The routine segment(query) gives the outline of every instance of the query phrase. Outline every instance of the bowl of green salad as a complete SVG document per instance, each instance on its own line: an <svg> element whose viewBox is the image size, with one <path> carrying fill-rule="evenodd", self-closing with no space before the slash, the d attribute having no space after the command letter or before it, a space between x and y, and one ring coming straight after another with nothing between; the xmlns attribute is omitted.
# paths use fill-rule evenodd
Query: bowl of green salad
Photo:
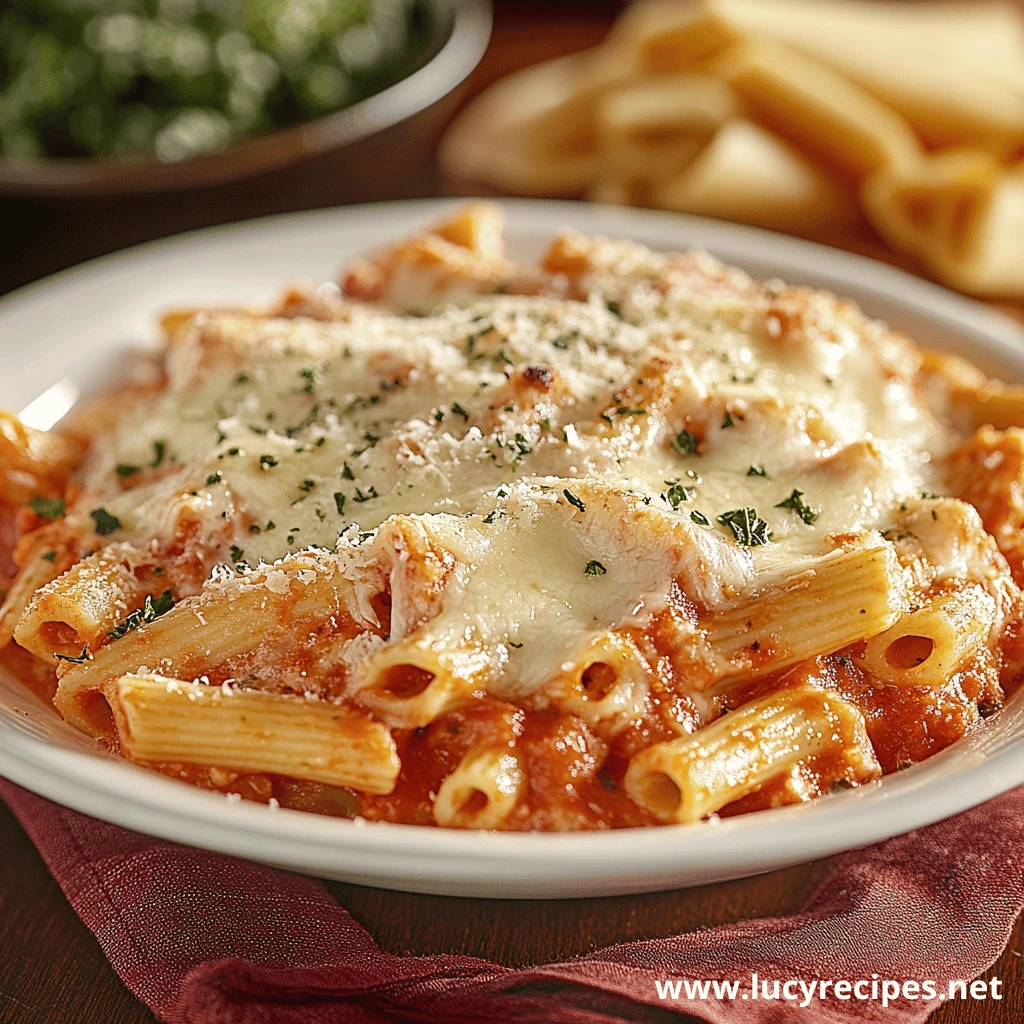
<svg viewBox="0 0 1024 1024"><path fill-rule="evenodd" d="M479 61L490 37L491 15L488 0L6 0L0 6L0 193L45 196L108 195L170 191L232 182L329 154L335 157L383 135L389 152L402 149L402 131L449 103Z"/></svg>

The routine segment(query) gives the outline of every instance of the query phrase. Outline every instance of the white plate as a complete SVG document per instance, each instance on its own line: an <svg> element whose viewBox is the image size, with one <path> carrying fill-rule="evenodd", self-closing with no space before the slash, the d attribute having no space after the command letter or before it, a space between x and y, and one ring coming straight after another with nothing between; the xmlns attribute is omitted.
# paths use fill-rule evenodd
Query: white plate
<svg viewBox="0 0 1024 1024"><path fill-rule="evenodd" d="M554 897L628 893L704 883L762 872L874 842L950 816L1024 782L1024 701L1017 701L970 737L922 764L875 784L804 805L734 817L723 822L586 834L518 834L478 833L341 820L227 800L121 762L100 751L12 680L0 678L0 774L61 804L135 830L320 876L396 889L467 896ZM154 315L168 306L269 300L289 281L332 279L346 258L401 236L451 207L453 202L425 201L302 213L198 232L128 250L39 282L0 300L0 407L22 409L60 382L29 414L41 426L53 421L75 389L93 386L122 358L125 346L155 341ZM987 308L881 264L773 233L676 215L570 203L506 201L510 238L515 255L532 257L559 226L568 224L586 232L633 238L665 250L701 246L755 274L831 288L928 345L963 353L1009 381L1024 380L1024 330Z"/></svg>

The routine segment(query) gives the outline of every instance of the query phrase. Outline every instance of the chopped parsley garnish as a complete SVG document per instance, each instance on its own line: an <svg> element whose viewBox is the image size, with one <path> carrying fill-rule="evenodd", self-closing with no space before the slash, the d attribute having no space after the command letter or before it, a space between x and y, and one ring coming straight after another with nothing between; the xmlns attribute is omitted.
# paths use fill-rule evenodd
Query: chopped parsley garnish
<svg viewBox="0 0 1024 1024"><path fill-rule="evenodd" d="M96 533L101 536L105 536L122 528L122 523L117 517L108 513L104 508L100 507L90 512L90 516L94 519Z"/></svg>
<svg viewBox="0 0 1024 1024"><path fill-rule="evenodd" d="M617 317L622 317L622 310L621 303L615 300L607 300L606 305L608 311Z"/></svg>
<svg viewBox="0 0 1024 1024"><path fill-rule="evenodd" d="M341 492L334 492L334 499L338 516L344 516L344 509L346 498L345 494Z"/></svg>
<svg viewBox="0 0 1024 1024"><path fill-rule="evenodd" d="M260 534L262 531L261 527L257 524L252 524L249 528L250 534Z"/></svg>
<svg viewBox="0 0 1024 1024"><path fill-rule="evenodd" d="M248 383L251 379L249 375L245 373L239 373L236 377L234 381L235 385L240 385Z"/></svg>
<svg viewBox="0 0 1024 1024"><path fill-rule="evenodd" d="M493 524L497 519L505 516L506 514L502 509L494 509L484 516L483 521L486 524Z"/></svg>
<svg viewBox="0 0 1024 1024"><path fill-rule="evenodd" d="M354 475L346 460L343 464L343 468L341 474L342 478L349 480L354 480Z"/></svg>
<svg viewBox="0 0 1024 1024"><path fill-rule="evenodd" d="M520 455L530 454L533 450L527 438L521 433L516 433L514 439L515 446Z"/></svg>
<svg viewBox="0 0 1024 1024"><path fill-rule="evenodd" d="M313 489L315 485L315 481L311 479L304 479L300 485L300 490L304 493L309 493Z"/></svg>
<svg viewBox="0 0 1024 1024"><path fill-rule="evenodd" d="M921 499L926 500L936 500L940 498L940 495L932 492L926 491L921 491Z"/></svg>
<svg viewBox="0 0 1024 1024"><path fill-rule="evenodd" d="M260 469L265 471L278 465L278 460L273 455L267 454L262 454L259 458Z"/></svg>
<svg viewBox="0 0 1024 1024"><path fill-rule="evenodd" d="M567 350L568 346L568 339L562 335L554 339L551 343L554 348L561 350Z"/></svg>
<svg viewBox="0 0 1024 1024"><path fill-rule="evenodd" d="M52 497L48 498L36 496L27 505L41 518L52 521L60 517L64 514L66 507L66 503L64 499Z"/></svg>
<svg viewBox="0 0 1024 1024"><path fill-rule="evenodd" d="M211 486L220 483L223 478L220 471L216 471L208 476L206 480L206 485Z"/></svg>
<svg viewBox="0 0 1024 1024"><path fill-rule="evenodd" d="M757 515L756 510L750 507L746 507L723 513L717 517L717 521L730 529L737 542L749 547L765 545L772 539L770 530L767 523Z"/></svg>
<svg viewBox="0 0 1024 1024"><path fill-rule="evenodd" d="M648 410L640 408L631 408L627 406L619 406L614 409L601 414L601 418L609 423L613 422L612 415L626 416L635 415L645 415Z"/></svg>
<svg viewBox="0 0 1024 1024"><path fill-rule="evenodd" d="M582 500L566 488L562 492L568 502L581 512L586 512L586 505Z"/></svg>
<svg viewBox="0 0 1024 1024"><path fill-rule="evenodd" d="M460 403L454 402L451 406L452 412L457 415L468 421L469 414Z"/></svg>
<svg viewBox="0 0 1024 1024"><path fill-rule="evenodd" d="M546 417L539 421L539 425L541 429L549 431L551 428L550 419Z"/></svg>
<svg viewBox="0 0 1024 1024"><path fill-rule="evenodd" d="M227 450L227 454L230 456L238 456L240 453L240 448L236 447L232 447Z"/></svg>
<svg viewBox="0 0 1024 1024"><path fill-rule="evenodd" d="M380 496L374 487L370 485L365 494L358 486L353 500L362 503Z"/></svg>
<svg viewBox="0 0 1024 1024"><path fill-rule="evenodd" d="M151 468L155 468L161 465L165 457L167 449L166 442L159 440L153 441L154 457L150 464Z"/></svg>
<svg viewBox="0 0 1024 1024"><path fill-rule="evenodd" d="M439 423L443 421L445 414L442 409L438 408L435 411L433 415L434 420Z"/></svg>
<svg viewBox="0 0 1024 1024"><path fill-rule="evenodd" d="M521 649L523 647L523 643L520 642L508 641L508 645L513 648L517 649Z"/></svg>
<svg viewBox="0 0 1024 1024"><path fill-rule="evenodd" d="M41 558L48 561L53 562L56 556L56 550L50 550L41 555Z"/></svg>
<svg viewBox="0 0 1024 1024"><path fill-rule="evenodd" d="M124 478L134 475L140 471L140 466L129 464L118 464L116 467L116 473L119 477Z"/></svg>
<svg viewBox="0 0 1024 1024"><path fill-rule="evenodd" d="M111 638L116 640L167 613L174 606L174 602L171 589L167 589L155 599L147 594L143 607L129 614L126 619L107 634ZM236 550L241 554L240 549L232 548L232 556Z"/></svg>
<svg viewBox="0 0 1024 1024"><path fill-rule="evenodd" d="M763 478L767 478L767 473L763 466L752 464L747 471L747 476L754 476Z"/></svg>
<svg viewBox="0 0 1024 1024"><path fill-rule="evenodd" d="M710 522L708 518L698 511L694 510L690 514L691 521L697 524L705 526L709 526Z"/></svg>
<svg viewBox="0 0 1024 1024"><path fill-rule="evenodd" d="M603 564L596 560L590 560L584 568L584 574L591 576L598 576L607 574L607 569Z"/></svg>
<svg viewBox="0 0 1024 1024"><path fill-rule="evenodd" d="M802 499L804 492L794 488L790 496L774 507L792 510L801 518L804 523L810 525L818 518L820 511L806 504Z"/></svg>
<svg viewBox="0 0 1024 1024"><path fill-rule="evenodd" d="M69 662L75 664L81 664L94 659L88 649L88 645L83 646L80 656L72 656L54 652L54 657L58 660Z"/></svg>
<svg viewBox="0 0 1024 1024"><path fill-rule="evenodd" d="M304 378L306 382L301 391L307 394L312 394L315 381L315 371L310 368L306 368L299 371L300 376Z"/></svg>
<svg viewBox="0 0 1024 1024"><path fill-rule="evenodd" d="M267 524L264 527L264 532L268 532L276 528L276 523L272 520L268 520Z"/></svg>
<svg viewBox="0 0 1024 1024"><path fill-rule="evenodd" d="M678 508L681 503L692 499L696 493L694 488L680 484L678 480L666 480L665 484L667 488L664 497L674 510Z"/></svg>
<svg viewBox="0 0 1024 1024"><path fill-rule="evenodd" d="M681 454L686 455L696 454L698 447L698 440L696 436L687 430L683 430L672 439L672 447Z"/></svg>
<svg viewBox="0 0 1024 1024"><path fill-rule="evenodd" d="M734 421L730 413L726 410L723 421L721 425L721 429L733 428L734 424Z"/></svg>
<svg viewBox="0 0 1024 1024"><path fill-rule="evenodd" d="M240 547L236 545L232 545L230 551L231 561L235 563L242 561L244 554L244 550Z"/></svg>

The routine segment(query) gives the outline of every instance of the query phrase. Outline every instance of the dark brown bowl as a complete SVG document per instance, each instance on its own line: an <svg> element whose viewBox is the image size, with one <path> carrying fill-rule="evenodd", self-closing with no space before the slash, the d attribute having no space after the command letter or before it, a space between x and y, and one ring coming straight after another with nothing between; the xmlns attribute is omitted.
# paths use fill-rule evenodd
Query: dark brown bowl
<svg viewBox="0 0 1024 1024"><path fill-rule="evenodd" d="M491 10L488 0L426 0L431 16L431 32L422 66L401 81L366 99L332 114L237 144L221 152L177 163L163 163L153 158L0 160L0 194L58 198L167 192L218 185L274 171L363 142L438 105L459 87L480 61L491 34Z"/></svg>

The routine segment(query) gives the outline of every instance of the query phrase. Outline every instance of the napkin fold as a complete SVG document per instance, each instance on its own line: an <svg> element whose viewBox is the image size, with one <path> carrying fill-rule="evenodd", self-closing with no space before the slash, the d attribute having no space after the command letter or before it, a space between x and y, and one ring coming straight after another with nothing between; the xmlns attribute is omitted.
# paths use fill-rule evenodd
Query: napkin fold
<svg viewBox="0 0 1024 1024"><path fill-rule="evenodd" d="M661 997L656 983L675 980L737 980L748 994L752 971L762 979L931 979L945 993L950 979L973 979L1001 954L1024 900L1024 787L951 819L835 859L827 876L801 907L787 915L757 919L660 939L619 944L567 962L515 969L456 953L413 958L384 952L319 881L127 831L89 818L0 780L0 793L28 832L74 909L94 934L122 981L167 1024L387 1024L391 1022L589 1024L668 1021L667 1012L692 1014L714 1024L780 1024L794 1019L794 1003L775 1000ZM808 1024L920 1024L941 1002L900 997L884 1008L880 1000L814 999L798 1016Z"/></svg>

